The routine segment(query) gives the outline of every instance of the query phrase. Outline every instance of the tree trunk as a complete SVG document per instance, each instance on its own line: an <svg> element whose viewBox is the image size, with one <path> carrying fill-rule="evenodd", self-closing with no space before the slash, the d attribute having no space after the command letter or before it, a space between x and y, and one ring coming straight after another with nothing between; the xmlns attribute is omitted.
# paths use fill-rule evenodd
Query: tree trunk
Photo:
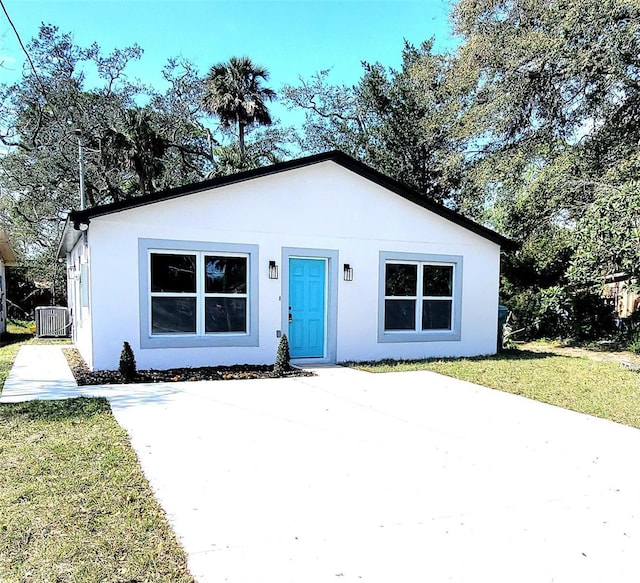
<svg viewBox="0 0 640 583"><path fill-rule="evenodd" d="M211 163L213 164L215 159L214 154L213 137L210 129L206 128L208 144L209 148L210 158Z"/></svg>
<svg viewBox="0 0 640 583"><path fill-rule="evenodd" d="M238 119L238 130L239 144L241 159L244 163L245 155L245 124Z"/></svg>

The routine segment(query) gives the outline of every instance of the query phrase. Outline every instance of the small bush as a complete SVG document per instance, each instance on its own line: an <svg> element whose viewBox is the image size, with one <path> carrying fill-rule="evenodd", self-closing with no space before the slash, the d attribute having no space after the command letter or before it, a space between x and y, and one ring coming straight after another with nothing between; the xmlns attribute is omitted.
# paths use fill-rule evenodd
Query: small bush
<svg viewBox="0 0 640 583"><path fill-rule="evenodd" d="M121 352L119 364L119 371L126 382L130 382L135 379L137 371L136 363L133 351L129 343L125 341Z"/></svg>
<svg viewBox="0 0 640 583"><path fill-rule="evenodd" d="M283 334L278 345L274 369L274 374L278 376L283 376L291 369L290 360L290 350L287 336Z"/></svg>
<svg viewBox="0 0 640 583"><path fill-rule="evenodd" d="M640 354L640 330L637 330L630 340L627 344L626 349L637 354Z"/></svg>

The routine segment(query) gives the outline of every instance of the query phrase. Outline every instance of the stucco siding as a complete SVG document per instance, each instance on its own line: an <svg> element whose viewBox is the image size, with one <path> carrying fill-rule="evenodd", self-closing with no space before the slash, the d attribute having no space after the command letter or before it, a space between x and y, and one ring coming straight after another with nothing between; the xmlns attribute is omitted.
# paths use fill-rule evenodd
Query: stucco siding
<svg viewBox="0 0 640 583"><path fill-rule="evenodd" d="M3 334L6 332L7 316L6 293L7 292L6 279L5 265L3 260L0 256L0 333Z"/></svg>
<svg viewBox="0 0 640 583"><path fill-rule="evenodd" d="M335 360L349 360L486 354L495 352L499 270L499 246L329 161L306 167L95 218L91 222L88 241L91 260L91 295L94 368L116 368L123 341L131 342L140 368L193 365L273 362L278 341L277 330L286 331L281 300L284 291L283 248L301 248L334 251L330 266L336 287L337 316ZM250 245L257 247L259 324L258 346L141 349L138 249L141 239L193 242ZM458 256L463 257L461 341L378 343L380 251ZM268 261L275 260L281 272L278 280L268 279ZM343 263L353 266L353 281L343 281Z"/></svg>
<svg viewBox="0 0 640 583"><path fill-rule="evenodd" d="M70 310L72 325L72 336L75 345L87 363L91 364L93 360L93 343L91 309L92 290L91 285L91 266L90 251L84 237L80 237L67 258L67 268L68 278L67 282L68 304Z"/></svg>

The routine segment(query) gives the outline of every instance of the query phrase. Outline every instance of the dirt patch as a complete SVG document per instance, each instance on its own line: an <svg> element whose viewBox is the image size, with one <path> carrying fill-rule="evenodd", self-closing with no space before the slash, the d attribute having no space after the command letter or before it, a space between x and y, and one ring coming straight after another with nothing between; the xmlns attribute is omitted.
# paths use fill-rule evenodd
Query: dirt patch
<svg viewBox="0 0 640 583"><path fill-rule="evenodd" d="M150 383L190 381L235 380L290 377L313 376L311 372L293 368L284 375L276 375L273 371L273 365L245 365L187 368L176 368L161 370L139 370L131 383ZM69 366L78 385L126 384L126 382L118 370L90 371L84 360L77 349L69 348L63 350Z"/></svg>
<svg viewBox="0 0 640 583"><path fill-rule="evenodd" d="M532 352L543 353L550 353L562 356L577 357L581 357L599 361L617 363L628 363L636 365L640 365L640 355L627 351L620 351L606 350L604 347L600 348L592 348L556 345L548 343L532 342L526 342L528 343L518 344L518 348Z"/></svg>

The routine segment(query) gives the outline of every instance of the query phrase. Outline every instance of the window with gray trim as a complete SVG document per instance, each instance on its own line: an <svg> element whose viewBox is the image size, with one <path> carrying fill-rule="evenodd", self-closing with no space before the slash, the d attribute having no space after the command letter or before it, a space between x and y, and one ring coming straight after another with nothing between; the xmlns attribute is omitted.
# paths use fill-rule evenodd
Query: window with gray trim
<svg viewBox="0 0 640 583"><path fill-rule="evenodd" d="M462 257L458 256L380 252L380 297L379 342L400 342L450 340L460 340L461 284Z"/></svg>
<svg viewBox="0 0 640 583"><path fill-rule="evenodd" d="M454 265L441 264L397 262L387 261L385 265L385 274L384 331L400 330L404 331L451 330L452 322L453 292L453 277Z"/></svg>
<svg viewBox="0 0 640 583"><path fill-rule="evenodd" d="M150 332L152 336L171 335L190 335L247 334L249 325L248 293L249 289L249 255L205 252L162 250L149 250Z"/></svg>
<svg viewBox="0 0 640 583"><path fill-rule="evenodd" d="M138 239L138 273L140 312L140 348L255 347L259 345L259 269L259 246L252 244L243 244L214 241L199 241L142 238ZM173 305L164 306L165 313L174 308L180 313L172 327L156 319L156 331L160 325L167 331L154 333L152 323L152 302L156 303L155 309L162 308L160 299ZM184 257L158 258L152 286L151 268L152 254L180 256ZM194 331L182 332L176 330L180 325ZM195 258L195 275L192 268L193 261L188 257ZM215 312L216 318L206 316L207 308L210 316ZM244 331L232 331L244 325ZM195 277L195 294L192 282ZM242 262L232 259L243 258Z"/></svg>

